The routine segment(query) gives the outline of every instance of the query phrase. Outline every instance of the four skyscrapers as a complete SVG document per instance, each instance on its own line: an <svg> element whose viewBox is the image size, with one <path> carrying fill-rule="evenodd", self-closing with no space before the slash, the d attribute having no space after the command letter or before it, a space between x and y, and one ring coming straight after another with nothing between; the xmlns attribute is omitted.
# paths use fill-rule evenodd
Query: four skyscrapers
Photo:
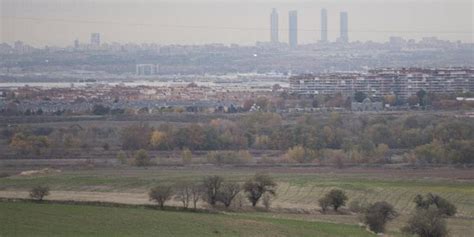
<svg viewBox="0 0 474 237"><path fill-rule="evenodd" d="M298 43L298 15L296 10L291 10L293 11L289 11L289 46L293 48L297 47ZM279 16L277 10L273 7L270 17L270 43L279 43L279 22L278 20ZM337 42L345 43L349 43L348 28L348 12L340 12L340 34ZM324 43L328 41L328 17L326 9L321 9L321 24L320 28L321 34L320 42Z"/></svg>

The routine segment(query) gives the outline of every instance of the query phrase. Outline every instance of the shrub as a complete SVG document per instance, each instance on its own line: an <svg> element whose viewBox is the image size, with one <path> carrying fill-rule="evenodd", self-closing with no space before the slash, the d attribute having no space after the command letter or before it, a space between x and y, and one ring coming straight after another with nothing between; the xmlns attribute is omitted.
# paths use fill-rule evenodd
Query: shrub
<svg viewBox="0 0 474 237"><path fill-rule="evenodd" d="M406 226L401 230L408 234L416 235L420 237L444 237L448 236L448 230L447 232L446 222L439 214L438 210L434 207L431 207L427 209L417 209L413 215L409 219Z"/></svg>
<svg viewBox="0 0 474 237"><path fill-rule="evenodd" d="M34 199L35 200L41 201L45 198L44 197L49 195L50 194L50 190L49 187L45 186L37 186L31 189L29 194L30 198Z"/></svg>
<svg viewBox="0 0 474 237"><path fill-rule="evenodd" d="M348 206L350 211L356 213L362 213L367 210L367 209L369 205L366 201L362 201L354 200L350 202L349 202Z"/></svg>
<svg viewBox="0 0 474 237"><path fill-rule="evenodd" d="M322 212L326 212L328 208L329 208L331 204L331 200L326 196L323 197L318 200L318 201L321 208Z"/></svg>
<svg viewBox="0 0 474 237"><path fill-rule="evenodd" d="M126 164L127 162L127 156L125 152L123 151L119 151L117 154L117 159L120 164Z"/></svg>
<svg viewBox="0 0 474 237"><path fill-rule="evenodd" d="M415 204L418 209L428 209L431 207L436 207L436 210L437 208L439 214L443 216L453 216L456 214L457 210L455 205L451 203L447 200L437 195L431 194L433 193L430 193L426 194L425 198L421 195L417 195L414 200Z"/></svg>
<svg viewBox="0 0 474 237"><path fill-rule="evenodd" d="M154 201L158 203L161 209L165 208L164 207L165 202L169 200L172 197L173 193L172 186L162 185L161 186L157 186L151 189L149 193L149 197L150 201Z"/></svg>
<svg viewBox="0 0 474 237"><path fill-rule="evenodd" d="M266 210L269 210L271 206L272 200L272 195L266 194L264 194L262 198L262 202Z"/></svg>
<svg viewBox="0 0 474 237"><path fill-rule="evenodd" d="M192 160L192 154L191 150L187 149L189 148L184 148L186 149L183 149L181 154L182 162L182 163L186 165L187 164L191 164Z"/></svg>
<svg viewBox="0 0 474 237"><path fill-rule="evenodd" d="M345 193L344 191L336 189L335 189L333 190L332 190L328 193L321 199L320 198L320 203L321 205L321 201L325 204L329 203L330 204L328 205L333 207L335 211L337 211L339 207L344 206L348 198ZM322 208L324 212L324 210L323 206L320 207ZM328 207L327 205L326 208Z"/></svg>
<svg viewBox="0 0 474 237"><path fill-rule="evenodd" d="M146 166L150 165L150 159L146 150L140 149L135 155L134 160L134 164L137 166Z"/></svg>
<svg viewBox="0 0 474 237"><path fill-rule="evenodd" d="M396 217L397 213L395 212L394 207L390 204L384 201L380 202L377 202L371 205L365 210L364 217L364 223L368 225L369 229L377 233L384 233L385 225L388 221L392 220Z"/></svg>

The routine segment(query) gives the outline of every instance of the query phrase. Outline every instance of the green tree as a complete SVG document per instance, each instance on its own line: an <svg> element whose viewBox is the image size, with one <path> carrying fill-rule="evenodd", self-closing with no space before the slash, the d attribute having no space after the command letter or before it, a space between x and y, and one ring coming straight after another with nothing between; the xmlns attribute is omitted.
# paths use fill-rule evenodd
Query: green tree
<svg viewBox="0 0 474 237"><path fill-rule="evenodd" d="M272 195L276 195L276 189L277 185L273 178L265 174L257 173L255 176L250 179L246 181L243 187L247 195L248 200L251 202L254 208L262 196L268 193L268 194Z"/></svg>
<svg viewBox="0 0 474 237"><path fill-rule="evenodd" d="M435 207L438 211L439 215L444 216L453 216L456 214L457 210L456 206L447 200L439 196L431 193L427 193L424 198L422 195L417 195L414 200L415 204L418 209L428 209L432 207Z"/></svg>
<svg viewBox="0 0 474 237"><path fill-rule="evenodd" d="M362 92L359 91L355 93L354 96L354 100L360 103L362 103L365 98L366 100L367 96L364 92Z"/></svg>
<svg viewBox="0 0 474 237"><path fill-rule="evenodd" d="M324 198L327 198L327 200L333 208L335 212L336 211L341 207L344 206L348 198L343 190L334 189L327 193Z"/></svg>
<svg viewBox="0 0 474 237"><path fill-rule="evenodd" d="M389 221L394 219L397 215L396 211L392 205L384 201L380 202L377 202L371 205L365 210L364 215L364 223L367 224L370 229L376 233L380 233L384 232L385 228L385 224Z"/></svg>
<svg viewBox="0 0 474 237"><path fill-rule="evenodd" d="M217 203L218 199L219 192L222 184L224 180L223 177L216 175L212 176L209 176L204 178L203 182L203 186L205 197L205 199L209 204L213 206Z"/></svg>

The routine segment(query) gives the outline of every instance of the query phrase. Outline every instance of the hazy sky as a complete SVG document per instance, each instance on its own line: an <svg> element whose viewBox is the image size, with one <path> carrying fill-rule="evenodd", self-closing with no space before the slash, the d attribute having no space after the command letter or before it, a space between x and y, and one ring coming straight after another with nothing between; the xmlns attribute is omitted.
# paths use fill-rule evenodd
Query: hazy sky
<svg viewBox="0 0 474 237"><path fill-rule="evenodd" d="M474 32L473 0L316 0L312 1L296 0L137 0L0 0L0 12L1 16L0 41L10 43L16 40L21 40L37 46L52 45L64 46L69 45L77 38L83 43L89 41L91 32L101 32L102 42L134 42L139 43L184 44L223 43L253 44L257 41L269 41L269 15L273 7L278 8L280 24L280 41L288 42L288 10L298 10L299 36L300 43L314 43L320 38L320 8L328 9L329 27L329 39L334 40L339 36L339 11L347 11L349 15L349 37L351 41L360 40L386 41L390 35L418 39L427 36L436 36L442 39L459 40L466 42L473 42Z"/></svg>

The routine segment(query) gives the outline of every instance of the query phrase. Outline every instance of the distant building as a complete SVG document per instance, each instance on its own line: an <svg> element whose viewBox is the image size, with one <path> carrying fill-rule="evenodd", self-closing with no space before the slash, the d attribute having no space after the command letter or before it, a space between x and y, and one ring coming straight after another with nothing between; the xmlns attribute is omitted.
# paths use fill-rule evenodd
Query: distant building
<svg viewBox="0 0 474 237"><path fill-rule="evenodd" d="M270 16L270 39L271 43L278 43L279 41L279 23L278 14L275 8L274 7Z"/></svg>
<svg viewBox="0 0 474 237"><path fill-rule="evenodd" d="M101 40L100 33L92 33L91 36L90 42L91 46L95 47L99 47L101 43Z"/></svg>
<svg viewBox="0 0 474 237"><path fill-rule="evenodd" d="M298 26L297 15L297 11L293 10L294 11L289 11L289 43L290 47L294 48L297 47L298 43L298 36L297 38L298 32Z"/></svg>
<svg viewBox="0 0 474 237"><path fill-rule="evenodd" d="M136 75L141 76L145 76L156 75L158 72L159 66L154 64L137 64L136 67Z"/></svg>
<svg viewBox="0 0 474 237"><path fill-rule="evenodd" d="M343 43L347 43L349 42L348 29L348 13L346 12L341 12L340 15L340 34L339 41Z"/></svg>
<svg viewBox="0 0 474 237"><path fill-rule="evenodd" d="M437 94L449 94L470 92L474 92L474 68L468 68L426 69L424 68L403 68L399 69L385 69L371 70L367 73L328 73L315 75L309 74L290 77L290 92L303 95L317 95L319 94L328 95L340 93L346 96L353 96L356 91L364 92L371 98L380 99L386 95L395 95L401 99L406 99L412 96L416 96L417 92L421 90Z"/></svg>
<svg viewBox="0 0 474 237"><path fill-rule="evenodd" d="M75 40L74 41L74 48L77 49L79 48L79 40L77 39Z"/></svg>
<svg viewBox="0 0 474 237"><path fill-rule="evenodd" d="M327 11L326 9L322 9L321 12L321 37L320 41L323 42L328 42L328 24Z"/></svg>

